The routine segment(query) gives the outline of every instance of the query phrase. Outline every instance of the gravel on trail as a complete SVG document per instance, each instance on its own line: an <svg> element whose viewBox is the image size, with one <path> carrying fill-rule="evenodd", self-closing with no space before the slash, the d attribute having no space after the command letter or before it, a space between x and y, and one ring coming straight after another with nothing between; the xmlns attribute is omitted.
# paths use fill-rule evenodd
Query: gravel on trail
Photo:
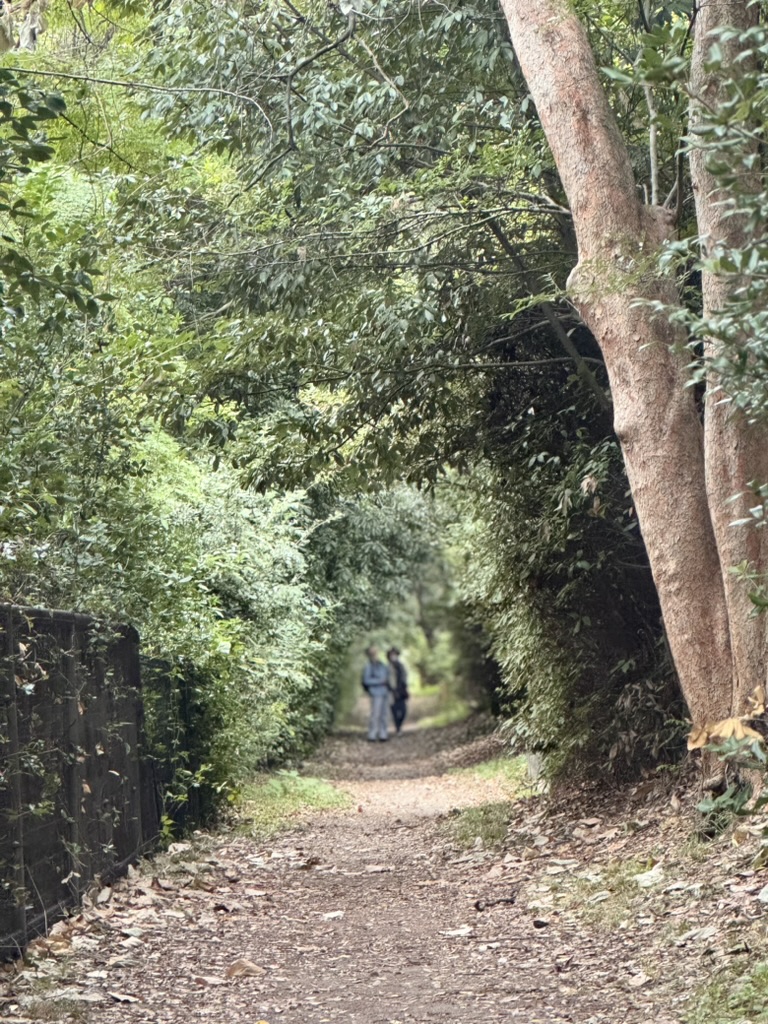
<svg viewBox="0 0 768 1024"><path fill-rule="evenodd" d="M522 801L502 850L460 849L452 841L449 824L461 808L509 798L502 780L479 773L450 771L498 755L502 741L463 724L436 730L411 729L386 744L368 744L360 731L334 736L305 771L329 779L352 798L347 809L314 813L292 830L266 842L225 831L174 844L168 853L144 862L113 886L94 893L88 905L33 947L29 966L17 973L8 968L0 987L0 1019L16 1023L43 1020L89 1024L482 1024L681 1024L686 983L703 981L712 967L702 950L715 944L671 939L707 922L707 905L692 867L678 869L676 885L661 904L642 880L632 883L644 902L628 902L627 920L610 923L571 912L580 898L597 906L614 896L591 862L636 857L643 824L623 831L618 823L628 820L626 807L579 820L578 810L549 819L536 800ZM671 818L658 810L657 832Z"/></svg>

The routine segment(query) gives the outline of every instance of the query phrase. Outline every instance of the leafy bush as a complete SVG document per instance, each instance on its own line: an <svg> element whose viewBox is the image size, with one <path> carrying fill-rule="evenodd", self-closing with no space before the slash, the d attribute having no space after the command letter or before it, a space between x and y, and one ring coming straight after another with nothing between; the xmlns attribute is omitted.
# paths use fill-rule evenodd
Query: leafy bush
<svg viewBox="0 0 768 1024"><path fill-rule="evenodd" d="M571 438L557 431L558 416L553 419L532 419L504 456L505 465L474 473L475 493L464 500L464 514L452 537L457 553L459 596L488 634L488 648L500 670L499 700L502 714L513 716L512 733L524 749L545 752L547 773L554 777L598 761L622 775L661 757L672 758L681 751L683 709L660 633L660 612L632 509L626 498L626 483L616 443L590 439L586 427Z"/></svg>

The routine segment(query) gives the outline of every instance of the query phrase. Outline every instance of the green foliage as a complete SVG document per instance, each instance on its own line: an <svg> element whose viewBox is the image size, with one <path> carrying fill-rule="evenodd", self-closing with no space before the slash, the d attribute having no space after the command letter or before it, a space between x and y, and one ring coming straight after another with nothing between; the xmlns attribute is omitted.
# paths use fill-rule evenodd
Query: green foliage
<svg viewBox="0 0 768 1024"><path fill-rule="evenodd" d="M419 726L426 729L437 728L444 728L450 725L466 720L474 710L465 698L449 690L447 692L443 689L438 695L439 699L439 710L433 714L429 714L419 719ZM425 692L429 696L429 689Z"/></svg>
<svg viewBox="0 0 768 1024"><path fill-rule="evenodd" d="M768 964L757 964L745 975L737 968L724 972L718 972L718 976L708 981L692 994L684 1018L685 1024L741 1024L746 1021L763 1024L768 1020Z"/></svg>
<svg viewBox="0 0 768 1024"><path fill-rule="evenodd" d="M467 768L457 769L457 773L485 780L494 780L518 793L525 785L527 770L525 757L515 757L501 756Z"/></svg>
<svg viewBox="0 0 768 1024"><path fill-rule="evenodd" d="M452 540L457 550L467 552L459 563L458 590L462 600L487 633L487 644L500 669L499 696L506 714L514 713L513 736L524 748L546 754L546 772L553 777L598 759L620 775L661 756L672 757L680 750L682 709L665 655L656 638L658 614L655 595L613 442L590 443L586 429L577 437L552 432L553 419L532 417L521 438L522 467L509 452L505 472L477 473L474 493L467 497L470 515L462 517ZM558 448L536 454L538 448L557 441Z"/></svg>
<svg viewBox="0 0 768 1024"><path fill-rule="evenodd" d="M58 262L43 272L31 262L23 242L11 234L15 230L23 235L27 227L33 228L41 226L36 213L16 191L15 186L19 179L30 173L36 164L50 160L54 152L47 139L46 131L50 123L64 113L66 105L62 95L25 87L9 69L0 68L0 220L4 227L0 249L0 277L2 281L0 300L4 317L16 315L21 311L23 296L37 301L43 293L72 301L83 314L96 312L97 306L91 295L93 291L90 253L84 252L68 264Z"/></svg>
<svg viewBox="0 0 768 1024"><path fill-rule="evenodd" d="M460 811L451 823L450 832L452 840L459 846L467 849L472 847L480 840L483 848L497 848L502 845L513 817L515 808L513 803L506 801L483 804L477 807L471 807Z"/></svg>
<svg viewBox="0 0 768 1024"><path fill-rule="evenodd" d="M333 659L362 631L382 626L393 600L404 597L430 563L417 508L392 519L382 499L352 497L401 478L434 484L451 467L480 481L486 506L461 510L488 529L486 565L465 570L466 591L439 599L461 644L429 623L428 600L417 610L416 667L424 678L479 675L495 686L487 651L501 663L509 705L525 703L524 741L567 753L610 731L611 701L625 684L641 686L656 655L657 612L601 390L606 380L594 342L561 305L542 322L541 297L560 293L576 248L559 186L515 68L500 11L488 3L431 8L380 1L359 18L316 3L299 13L276 3L207 8L183 2L158 13L143 47L142 74L153 75L159 91L144 93L148 121L170 128L168 168L138 182L115 183L117 236L129 240L134 263L143 250L178 311L182 355L152 375L164 425L212 449L261 488L305 485L316 525L307 549L311 585L334 608ZM608 703L596 723L594 665L617 666ZM583 362L578 384L557 327L568 332ZM615 755L634 759L637 752L630 726ZM473 556L471 530L454 544ZM632 570L608 580L624 557ZM204 90L191 108L184 90Z"/></svg>
<svg viewBox="0 0 768 1024"><path fill-rule="evenodd" d="M723 742L710 744L706 749L715 753L724 766L724 790L699 802L697 809L706 816L706 823L701 833L709 838L724 831L735 817L750 817L759 815L768 803L768 793L761 792L753 799L754 791L753 778L765 776L768 754L762 741L751 739L737 739L732 736ZM768 858L768 826L761 829L761 850L755 861L755 866L763 866Z"/></svg>
<svg viewBox="0 0 768 1024"><path fill-rule="evenodd" d="M721 200L726 216L739 224L735 245L708 242L705 247L698 238L670 248L667 257L672 263L683 258L697 268L718 275L732 291L722 308L703 317L697 310L679 310L675 319L683 321L694 339L691 350L705 337L719 343L706 360L696 359L697 379L713 370L722 380L725 393L754 422L765 421L768 410L768 323L765 298L768 285L768 250L765 245L763 227L768 209L768 192L760 164L763 131L768 120L767 76L763 62L768 49L768 35L762 24L743 33L724 27L711 44L709 70L723 79L723 97L716 107L704 107L694 135L688 141L689 148L703 150L710 170L723 190ZM766 481L755 481L754 521L763 521L764 495L758 489ZM725 45L736 49L739 58L731 67L723 56Z"/></svg>
<svg viewBox="0 0 768 1024"><path fill-rule="evenodd" d="M294 772L280 771L270 776L258 779L244 788L239 797L238 806L241 829L261 840L270 838L284 829L294 827L308 811L343 809L350 805L350 797L323 780L299 775Z"/></svg>
<svg viewBox="0 0 768 1024"><path fill-rule="evenodd" d="M611 426L606 375L595 344L561 296L577 247L559 183L514 61L502 14L491 0L437 4L377 0L356 14L313 0L299 9L279 2L202 5L185 1L151 6L100 4L76 14L69 5L55 4L44 57L20 56L25 75L60 70L69 105L56 142L57 159L13 187L35 213L23 235L25 259L44 268L84 274L97 255L107 297L96 308L59 288L34 295L36 306L8 320L6 372L0 385L0 479L7 499L1 510L0 588L14 599L79 607L137 624L149 654L170 665L169 680L186 679L206 742L178 755L193 784L200 769L212 788L240 781L255 767L298 758L329 724L351 646L373 631L400 632L416 675L456 696L467 681L519 716L520 742L550 751L552 770L590 752L624 767L669 747L670 708L654 593ZM646 27L618 0L584 10L604 64L621 72L641 55L645 29L673 34L686 5L656 6ZM638 88L614 75L611 96L627 122L637 169L647 177L647 119ZM656 98L664 144L679 136L680 96ZM437 504L402 481L461 495ZM675 164L665 163L661 179L671 188Z"/></svg>
<svg viewBox="0 0 768 1024"><path fill-rule="evenodd" d="M20 208L35 211L22 223L25 258L41 266L81 267L97 251L110 296L98 309L61 289L35 291L28 309L17 309L6 325L4 380L0 388L1 477L5 499L1 510L0 589L9 600L84 609L138 626L147 656L161 665L164 691L147 701L150 742L171 751L179 767L168 795L170 810L201 793L222 793L260 767L300 757L326 730L335 709L338 661L354 631L375 625L406 590L425 549L426 519L411 492L365 498L339 494L318 481L312 491L252 493L244 488L237 468L262 448L255 434L262 428L233 394L216 385L212 367L238 318L207 318L212 292L194 275L188 289L190 251L230 205L234 173L226 156L200 158L168 140L158 124L145 120L133 95L85 80L93 73L112 79L130 75L141 21L121 6L85 11L72 43L72 9L56 8L46 42L55 41L66 72L77 74L78 61L92 62L73 91L76 101L59 133L55 161L12 184Z"/></svg>

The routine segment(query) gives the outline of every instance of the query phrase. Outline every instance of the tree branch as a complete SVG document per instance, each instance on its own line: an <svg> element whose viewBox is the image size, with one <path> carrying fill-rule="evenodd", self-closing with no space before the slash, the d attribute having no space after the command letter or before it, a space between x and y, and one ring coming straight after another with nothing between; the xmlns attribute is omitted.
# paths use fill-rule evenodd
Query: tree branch
<svg viewBox="0 0 768 1024"><path fill-rule="evenodd" d="M220 87L198 86L173 87L156 85L152 83L103 78L60 71L49 71L6 65L5 69L21 76L52 78L106 85L133 91L144 91L175 95L198 94L221 95L252 106L259 111L270 130L270 136L274 135L274 128L268 116L260 104L250 96Z"/></svg>
<svg viewBox="0 0 768 1024"><path fill-rule="evenodd" d="M589 390L593 393L602 411L608 414L612 409L612 403L577 349L570 336L563 326L552 304L545 301L539 304L543 314L563 348L574 362L577 374ZM504 251L512 260L520 272L526 287L532 294L537 291L526 267L519 255L503 231L498 221L492 217L485 222Z"/></svg>
<svg viewBox="0 0 768 1024"><path fill-rule="evenodd" d="M645 83L643 87L650 120L649 131L649 150L651 193L650 203L654 206L658 205L658 134L657 121L658 115L653 98L652 90L649 84Z"/></svg>

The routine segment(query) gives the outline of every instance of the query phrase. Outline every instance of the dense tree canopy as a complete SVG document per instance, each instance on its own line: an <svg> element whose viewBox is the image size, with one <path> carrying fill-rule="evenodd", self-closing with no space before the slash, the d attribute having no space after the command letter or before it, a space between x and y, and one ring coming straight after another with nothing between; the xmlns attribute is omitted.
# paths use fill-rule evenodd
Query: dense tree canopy
<svg viewBox="0 0 768 1024"><path fill-rule="evenodd" d="M763 567L747 527L728 528L732 518L762 521L761 474L697 478L704 504L689 497L690 463L670 462L683 434L698 432L701 382L724 383L745 411L738 426L721 417L736 441L764 415L760 254L761 187L744 187L762 122L761 60L730 67L732 53L763 52L759 26L743 26L711 54L691 3L649 4L615 0L552 7L554 21L574 31L595 94L576 95L563 81L575 50L549 69L529 34L547 5L381 0L346 2L71 4L51 0L37 48L3 55L3 358L0 398L3 554L0 583L13 600L74 606L137 623L150 653L202 671L201 697L219 726L221 774L299 750L326 726L348 647L385 622L393 605L431 580L465 675L485 679L528 746L549 751L556 766L579 754L633 766L678 742L679 708L645 545L660 589L670 643L694 717L719 717L754 683L752 671L735 688L713 636L759 630L748 609L764 600ZM699 254L688 148L700 151L747 228ZM600 101L616 146L603 156L568 120ZM698 66L713 78L717 102L696 109L694 142L687 142L689 96ZM644 444L651 475L632 469L634 419L664 408ZM699 550L680 560L696 525L720 533L710 573ZM619 169L627 206L585 174ZM702 578L719 579L729 607L695 593ZM722 303L706 300L706 281L732 275ZM753 493L734 517L723 501L754 482ZM593 260L594 291L568 275ZM647 397L643 364L656 366L657 399ZM658 223L677 228L633 233L632 224ZM631 494L618 442L629 455ZM611 359L632 338L624 363Z"/></svg>

